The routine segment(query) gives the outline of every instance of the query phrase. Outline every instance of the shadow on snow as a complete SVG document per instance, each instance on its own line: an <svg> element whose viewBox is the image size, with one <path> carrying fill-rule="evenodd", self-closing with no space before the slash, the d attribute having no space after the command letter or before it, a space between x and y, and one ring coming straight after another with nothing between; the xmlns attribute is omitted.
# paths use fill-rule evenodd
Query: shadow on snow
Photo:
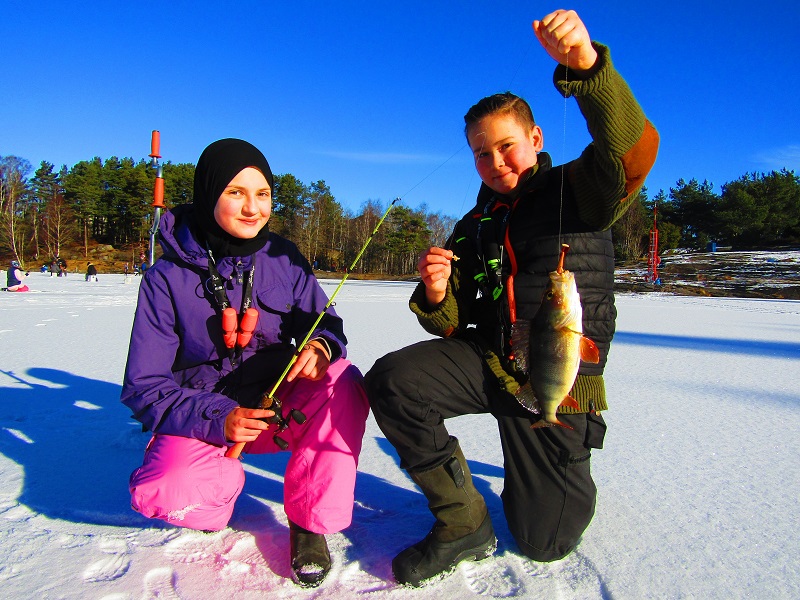
<svg viewBox="0 0 800 600"><path fill-rule="evenodd" d="M119 401L121 386L53 369L32 367L25 374L2 372L24 386L0 387L0 453L22 467L22 482L17 501L46 517L87 524L163 528L172 528L168 524L144 518L130 508L128 481L130 473L140 465L150 434L142 432L140 424L131 418L129 410ZM357 477L353 524L343 532L350 543L346 551L348 561L359 560L362 568L386 581L391 581L390 562L395 554L425 536L433 523L425 498L410 481L408 487L400 487L376 475L359 471ZM245 462L277 476L273 478L247 472L244 490L237 501L230 527L253 533L257 544L275 572L288 576L288 532L265 501L279 506L283 503L283 478L289 454L281 452L273 454L248 455ZM470 460L476 486L485 498L494 522L500 551L515 545L506 525L500 498L492 492L484 477L502 477L502 467ZM399 471L399 459L393 447L383 438L375 438L379 449L393 459Z"/></svg>
<svg viewBox="0 0 800 600"><path fill-rule="evenodd" d="M789 342L775 342L755 340L744 340L717 338L706 338L657 334L653 334L618 331L614 337L613 344L620 344L655 346L661 348L672 348L725 353L776 357L781 358L800 359L800 344Z"/></svg>

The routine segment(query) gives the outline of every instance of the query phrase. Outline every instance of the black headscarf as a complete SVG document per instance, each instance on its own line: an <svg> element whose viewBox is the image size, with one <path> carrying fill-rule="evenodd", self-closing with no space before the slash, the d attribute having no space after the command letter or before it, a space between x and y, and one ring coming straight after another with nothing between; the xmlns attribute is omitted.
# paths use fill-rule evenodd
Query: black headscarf
<svg viewBox="0 0 800 600"><path fill-rule="evenodd" d="M253 239L237 238L224 231L214 218L214 209L220 196L230 182L239 172L248 167L254 167L264 175L270 187L274 192L274 181L272 172L264 155L253 145L240 139L226 138L212 143L202 153L196 166L194 178L193 212L196 232L201 238L201 242L208 243L217 260L227 256L248 256L253 254L265 245L269 236L268 223L263 227Z"/></svg>

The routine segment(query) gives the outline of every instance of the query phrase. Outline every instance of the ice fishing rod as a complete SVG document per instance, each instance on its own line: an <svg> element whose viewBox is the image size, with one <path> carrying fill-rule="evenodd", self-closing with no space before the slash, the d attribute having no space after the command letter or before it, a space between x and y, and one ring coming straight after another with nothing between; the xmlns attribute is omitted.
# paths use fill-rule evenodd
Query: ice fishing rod
<svg viewBox="0 0 800 600"><path fill-rule="evenodd" d="M345 282L358 263L377 232L394 206L401 197L397 197L391 202L348 268L327 303L321 311L301 343L297 345L297 349L282 373L271 389L262 395L259 402L259 408L275 411L275 416L264 419L269 423L278 425L277 431L273 437L277 445L284 450L288 448L287 442L278 436L289 427L289 420L283 416L282 403L275 395L278 388L282 383L299 356L308 343L315 330L329 310ZM225 456L231 458L239 458L246 442L238 442L228 449ZM297 409L292 409L288 416L300 425L305 421L305 415Z"/></svg>
<svg viewBox="0 0 800 600"><path fill-rule="evenodd" d="M152 205L154 209L152 225L149 232L150 236L150 241L148 259L148 265L152 266L155 260L155 254L156 236L159 230L161 211L165 208L164 199L164 183L162 166L159 160L161 158L160 151L160 131L153 129L151 139L151 166L155 168L157 172L154 184L153 197L153 201Z"/></svg>

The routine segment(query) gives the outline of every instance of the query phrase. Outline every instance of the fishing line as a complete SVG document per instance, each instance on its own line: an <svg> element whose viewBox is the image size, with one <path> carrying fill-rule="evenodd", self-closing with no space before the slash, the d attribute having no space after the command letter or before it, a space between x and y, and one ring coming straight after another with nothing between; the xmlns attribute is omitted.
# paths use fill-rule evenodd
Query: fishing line
<svg viewBox="0 0 800 600"><path fill-rule="evenodd" d="M509 83L509 89L512 87L517 75L521 69L525 62L533 44L535 37L530 40L526 49Z"/></svg>
<svg viewBox="0 0 800 600"><path fill-rule="evenodd" d="M403 195L399 197L395 200L403 198L429 178L460 152L464 147L469 145L465 143L455 152L449 157L430 172L407 191Z"/></svg>
<svg viewBox="0 0 800 600"><path fill-rule="evenodd" d="M477 172L477 168L473 170L463 197L461 205L457 214L462 214L464 202L466 201L472 182ZM475 134L479 136L484 136L483 139L482 144L477 153L479 157L485 147L486 135L486 131ZM450 250L450 243L456 240L450 235L444 247L445 250ZM473 151L473 162L478 162L475 158L475 154ZM464 145L468 145L468 143Z"/></svg>
<svg viewBox="0 0 800 600"><path fill-rule="evenodd" d="M564 185L566 166L566 153L567 133L568 97L564 94L563 128L562 151L562 157L560 193L559 225L558 240L558 248L561 248L562 226L563 211ZM567 53L567 62L565 72L565 84L569 83L568 74L569 76L569 56Z"/></svg>

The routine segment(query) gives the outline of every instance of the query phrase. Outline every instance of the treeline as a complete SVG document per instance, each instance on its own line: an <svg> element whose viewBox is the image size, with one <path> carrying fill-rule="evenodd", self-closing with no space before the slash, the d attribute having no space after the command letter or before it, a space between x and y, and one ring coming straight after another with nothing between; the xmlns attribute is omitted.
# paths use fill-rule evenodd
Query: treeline
<svg viewBox="0 0 800 600"><path fill-rule="evenodd" d="M800 244L800 178L792 171L784 169L761 174L751 173L722 186L719 195L713 191L713 185L707 181L679 180L667 195L662 189L654 198L650 199L645 188L631 208L613 227L617 258L621 260L634 260L646 256L655 213L657 220L660 249L684 248L705 250L710 242L736 249L762 249Z"/></svg>
<svg viewBox="0 0 800 600"><path fill-rule="evenodd" d="M149 243L155 170L145 160L112 157L104 161L96 157L59 170L44 160L34 172L29 162L16 156L0 156L0 254L22 260L49 261L68 246L82 245L86 257L90 243L145 249ZM773 247L800 243L800 178L786 169L763 174L751 173L722 186L720 194L714 193L712 183L680 180L666 194L662 189L651 199L645 187L613 229L618 260L635 260L646 256L655 212L657 218L661 250L680 247L704 250L710 241L736 248ZM289 173L276 176L270 229L294 241L306 257L320 269L339 270L350 266L386 209L386 204L367 200L356 213L343 207L323 180L305 184ZM425 205L414 210L397 203L357 264L356 271L399 275L414 274L419 252L432 245L443 246L457 219L428 211ZM192 201L194 165L163 163L167 208Z"/></svg>
<svg viewBox="0 0 800 600"><path fill-rule="evenodd" d="M45 161L32 173L30 162L15 156L0 157L0 253L17 257L21 260L47 261L61 254L62 249L80 243L86 257L91 243L107 244L117 248L134 246L144 249L149 243L152 220L152 193L156 172L147 161L113 157L104 161L97 157L56 171L54 165ZM346 209L336 200L327 184L322 180L306 185L290 174L275 176L271 230L294 241L306 257L320 269L341 270L350 266L388 206L375 201L365 201L358 214ZM443 245L455 222L452 217L430 212L423 206L414 210L398 202L356 265L356 271L403 275L414 273L419 252L432 245ZM162 164L167 208L192 201L194 164Z"/></svg>

